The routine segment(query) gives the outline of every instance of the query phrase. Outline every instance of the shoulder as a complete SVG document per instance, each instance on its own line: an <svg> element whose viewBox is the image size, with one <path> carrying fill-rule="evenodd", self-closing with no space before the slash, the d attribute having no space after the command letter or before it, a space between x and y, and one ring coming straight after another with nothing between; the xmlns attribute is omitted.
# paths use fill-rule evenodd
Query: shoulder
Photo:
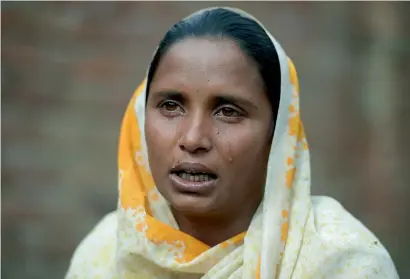
<svg viewBox="0 0 410 279"><path fill-rule="evenodd" d="M323 278L369 278L380 279L384 278L394 279L399 278L393 262L388 252L376 236L357 219L351 214L337 201L328 197L312 197L312 207L314 216L313 220L315 234L320 240L320 247L324 249L323 252L326 264L320 267Z"/></svg>
<svg viewBox="0 0 410 279"><path fill-rule="evenodd" d="M343 207L339 202L332 198L321 196L312 196L312 207L315 232L320 236L323 241L332 243L336 245L343 245L347 243L352 246L368 247L372 251L378 251L385 250L375 235L361 222Z"/></svg>
<svg viewBox="0 0 410 279"><path fill-rule="evenodd" d="M112 212L105 216L90 232L80 243L75 250L67 273L65 279L78 278L89 278L100 275L105 276L109 273L115 263L116 238L117 222L117 216L115 212Z"/></svg>

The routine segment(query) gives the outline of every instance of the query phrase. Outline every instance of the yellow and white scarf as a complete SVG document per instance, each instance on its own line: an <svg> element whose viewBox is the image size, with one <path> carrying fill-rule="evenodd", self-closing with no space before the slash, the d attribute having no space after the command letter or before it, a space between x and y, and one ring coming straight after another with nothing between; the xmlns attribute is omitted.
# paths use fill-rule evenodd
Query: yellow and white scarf
<svg viewBox="0 0 410 279"><path fill-rule="evenodd" d="M144 129L146 91L145 80L136 91L127 108L122 125L119 146L119 179L118 186L119 198L117 211L106 216L81 243L74 253L66 278L97 279L169 279L174 278L245 279L317 279L322 278L329 279L399 278L389 255L377 238L333 199L325 197L310 197L310 166L308 146L300 117L299 104L299 91L297 75L293 64L277 41L265 30L271 39L279 55L281 74L281 92L280 103L268 165L268 169L263 201L255 214L247 231L213 247L208 246L196 239L180 231L167 203L157 190L149 169ZM240 10L227 8L256 21L253 17Z"/></svg>

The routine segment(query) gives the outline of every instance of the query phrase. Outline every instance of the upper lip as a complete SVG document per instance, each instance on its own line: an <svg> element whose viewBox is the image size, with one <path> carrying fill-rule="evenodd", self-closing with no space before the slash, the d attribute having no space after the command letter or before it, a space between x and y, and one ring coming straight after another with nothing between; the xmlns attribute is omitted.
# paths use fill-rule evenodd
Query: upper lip
<svg viewBox="0 0 410 279"><path fill-rule="evenodd" d="M176 166L171 169L171 173L180 172L189 172L202 173L209 174L217 176L217 175L213 170L202 164L198 163L189 163L185 162L183 163L177 164Z"/></svg>

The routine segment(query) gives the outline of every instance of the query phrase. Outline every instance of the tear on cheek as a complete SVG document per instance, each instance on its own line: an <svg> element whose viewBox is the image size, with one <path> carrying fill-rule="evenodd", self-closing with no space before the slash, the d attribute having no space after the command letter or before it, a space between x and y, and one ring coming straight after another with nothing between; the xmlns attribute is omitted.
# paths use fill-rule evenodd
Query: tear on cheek
<svg viewBox="0 0 410 279"><path fill-rule="evenodd" d="M228 153L227 151L228 158L227 158L229 163L232 163L233 162L232 149L231 145L228 141Z"/></svg>
<svg viewBox="0 0 410 279"><path fill-rule="evenodd" d="M215 140L214 145L216 148L219 155L223 160L228 162L231 163L234 161L234 152L233 150L231 141L238 141L238 138L237 138L231 133L227 130L221 129L215 129Z"/></svg>

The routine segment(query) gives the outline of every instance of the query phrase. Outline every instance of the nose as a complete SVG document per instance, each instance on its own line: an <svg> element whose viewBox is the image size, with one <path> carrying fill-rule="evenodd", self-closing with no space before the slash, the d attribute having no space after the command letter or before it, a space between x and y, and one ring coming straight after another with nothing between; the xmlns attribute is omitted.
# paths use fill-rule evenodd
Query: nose
<svg viewBox="0 0 410 279"><path fill-rule="evenodd" d="M212 149L212 142L209 131L210 129L207 119L205 117L198 115L190 117L186 117L182 122L180 128L181 129L180 134L181 136L178 142L180 149L186 152L193 153L205 153Z"/></svg>

